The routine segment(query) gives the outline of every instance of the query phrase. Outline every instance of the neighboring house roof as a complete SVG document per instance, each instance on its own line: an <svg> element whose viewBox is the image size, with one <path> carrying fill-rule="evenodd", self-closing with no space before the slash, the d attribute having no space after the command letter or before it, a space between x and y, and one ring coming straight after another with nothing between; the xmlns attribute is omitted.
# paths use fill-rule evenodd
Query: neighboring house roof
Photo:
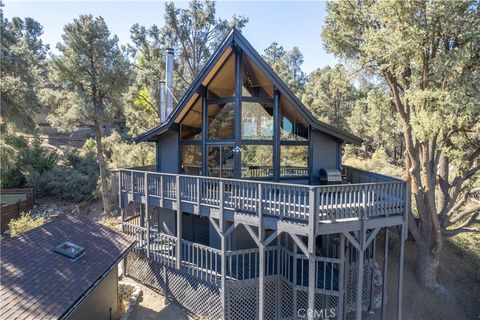
<svg viewBox="0 0 480 320"><path fill-rule="evenodd" d="M20 236L2 241L0 305L0 319L60 319L68 316L85 297L122 258L134 244L134 240L123 234L112 230L95 222L91 219L77 215L68 215L31 230ZM54 247L68 241L85 248L85 254L73 262L68 258L53 251Z"/></svg>
<svg viewBox="0 0 480 320"><path fill-rule="evenodd" d="M240 48L247 56L252 59L263 73L268 76L275 86L297 109L313 128L337 138L345 142L356 144L362 144L362 139L352 134L333 126L320 121L311 113L284 82L280 78L239 31L233 28L214 53L207 62L203 69L180 99L172 113L168 117L165 122L143 133L135 138L135 142L155 141L157 136L172 128L177 117L182 110L187 104L195 93L198 92L205 77L210 73L225 51L233 45Z"/></svg>

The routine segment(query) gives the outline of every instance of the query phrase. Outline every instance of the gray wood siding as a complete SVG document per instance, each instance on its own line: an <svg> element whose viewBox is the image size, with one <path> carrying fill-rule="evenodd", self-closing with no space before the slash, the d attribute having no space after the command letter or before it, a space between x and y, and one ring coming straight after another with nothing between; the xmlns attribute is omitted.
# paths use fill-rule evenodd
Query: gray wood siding
<svg viewBox="0 0 480 320"><path fill-rule="evenodd" d="M332 169L339 168L341 164L341 161L339 149L342 145L332 137L321 132L315 129L312 133L312 173L314 177L318 177L320 169L325 168Z"/></svg>
<svg viewBox="0 0 480 320"><path fill-rule="evenodd" d="M160 172L171 173L179 173L179 146L178 131L170 130L160 136L160 140L157 144L157 165Z"/></svg>
<svg viewBox="0 0 480 320"><path fill-rule="evenodd" d="M207 218L192 214L183 213L182 218L182 238L189 241L205 245L209 245L209 226L210 222Z"/></svg>

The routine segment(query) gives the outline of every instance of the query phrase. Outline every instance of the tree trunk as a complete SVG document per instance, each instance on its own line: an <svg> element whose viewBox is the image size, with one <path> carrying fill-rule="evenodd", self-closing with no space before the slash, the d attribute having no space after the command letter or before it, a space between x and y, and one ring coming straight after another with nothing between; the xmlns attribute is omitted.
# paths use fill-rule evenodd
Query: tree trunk
<svg viewBox="0 0 480 320"><path fill-rule="evenodd" d="M110 214L111 212L110 197L109 197L107 177L106 169L106 165L104 157L103 149L103 145L101 140L102 136L99 122L95 122L95 136L97 152L97 160L99 165L99 169L101 180L101 189L103 205L103 209L105 214Z"/></svg>
<svg viewBox="0 0 480 320"><path fill-rule="evenodd" d="M430 249L429 241L419 242L417 240L417 249L416 272L417 278L421 285L431 290L435 290L439 288L439 285L437 281L437 277L439 269L440 261L440 250L436 253Z"/></svg>

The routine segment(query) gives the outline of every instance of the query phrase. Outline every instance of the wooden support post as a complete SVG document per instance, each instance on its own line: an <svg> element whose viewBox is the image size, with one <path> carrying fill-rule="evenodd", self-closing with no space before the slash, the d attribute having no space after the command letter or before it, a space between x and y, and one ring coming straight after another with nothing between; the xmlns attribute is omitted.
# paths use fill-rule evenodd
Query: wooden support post
<svg viewBox="0 0 480 320"><path fill-rule="evenodd" d="M297 257L296 259L297 251L297 244L294 240L293 243L293 267L292 265L293 277L292 276L293 286L292 302L293 312L293 316L292 318L296 319L298 314L297 305L297 289L296 291L297 283Z"/></svg>
<svg viewBox="0 0 480 320"><path fill-rule="evenodd" d="M259 260L259 320L262 320L264 317L264 310L265 298L264 287L265 283L264 279L265 273L265 253L264 238L263 217L262 202L263 204L262 193L262 184L258 184L257 214L259 218L258 234Z"/></svg>
<svg viewBox="0 0 480 320"><path fill-rule="evenodd" d="M164 299L164 303L166 303L168 299L168 277L167 270L168 270L165 264L163 264L163 281Z"/></svg>
<svg viewBox="0 0 480 320"><path fill-rule="evenodd" d="M126 255L123 259L122 261L123 273L124 276L127 276L127 256L129 255Z"/></svg>
<svg viewBox="0 0 480 320"><path fill-rule="evenodd" d="M314 188L310 188L309 197L309 225L308 248L309 274L308 289L308 309L307 311L308 319L314 319L315 315L315 299L316 279L317 275L316 260L316 253L315 242L316 234L317 214L316 189Z"/></svg>
<svg viewBox="0 0 480 320"><path fill-rule="evenodd" d="M337 314L337 319L342 320L344 319L344 310L345 288L344 278L345 272L345 237L343 233L340 234L339 255L340 263L339 267L338 284L339 296L339 300Z"/></svg>
<svg viewBox="0 0 480 320"><path fill-rule="evenodd" d="M280 178L280 153L281 145L280 147L281 133L281 126L280 103L280 92L274 87L274 95L273 118L274 128L273 141L274 139L273 148L273 178L275 182L278 182Z"/></svg>
<svg viewBox="0 0 480 320"><path fill-rule="evenodd" d="M400 243L399 264L398 285L398 289L397 296L398 294L397 309L397 320L402 320L402 312L403 290L403 269L404 251L404 247L406 234L405 230L406 226L404 223L401 227L400 237L401 237Z"/></svg>
<svg viewBox="0 0 480 320"><path fill-rule="evenodd" d="M362 230L359 231L359 236L360 250L358 250L358 263L357 278L356 307L356 318L357 320L361 319L362 315L363 304L362 297L363 280L364 270L364 246L363 248L364 242L363 237L364 231L362 226Z"/></svg>
<svg viewBox="0 0 480 320"><path fill-rule="evenodd" d="M177 255L176 263L176 267L179 271L181 269L182 253L182 220L181 197L181 193L180 176L176 176L176 190L177 212L177 223L176 227L177 241L176 255Z"/></svg>
<svg viewBox="0 0 480 320"><path fill-rule="evenodd" d="M145 227L145 211L144 204L140 203L140 227Z"/></svg>
<svg viewBox="0 0 480 320"><path fill-rule="evenodd" d="M276 247L277 247L276 251L277 255L276 270L276 288L275 292L276 296L276 317L277 319L281 318L281 311L282 291L282 287L281 266L280 268L281 262L281 252L280 254L281 246L281 240L280 242L281 233L277 236Z"/></svg>
<svg viewBox="0 0 480 320"><path fill-rule="evenodd" d="M258 308L259 316L259 320L262 320L264 317L264 310L265 298L264 287L265 283L264 279L265 271L264 266L265 268L265 248L263 244L264 243L260 243L259 248L259 303L259 310Z"/></svg>
<svg viewBox="0 0 480 320"><path fill-rule="evenodd" d="M227 235L225 235L225 230L224 207L224 182L219 180L219 208L220 212L219 219L219 224L221 243L221 301L222 315L222 319L227 319L226 308L226 257L226 252L227 254L226 245Z"/></svg>
<svg viewBox="0 0 480 320"><path fill-rule="evenodd" d="M387 286L388 264L388 243L389 231L388 227L385 227L384 242L384 259L383 264L382 295L381 315L381 319L384 320L386 319L386 306L387 300L386 302L387 294Z"/></svg>
<svg viewBox="0 0 480 320"><path fill-rule="evenodd" d="M145 172L145 178L144 176L145 182L145 207L146 227L147 247L147 256L149 259L150 255L150 209L149 204L148 185L148 172Z"/></svg>
<svg viewBox="0 0 480 320"><path fill-rule="evenodd" d="M363 282L364 268L364 262L365 240L365 220L367 212L367 194L366 187L363 187L362 194L363 192L363 208L361 216L361 227L359 231L358 242L358 258L357 281L356 304L356 318L357 320L361 319L362 315L363 304L362 297Z"/></svg>

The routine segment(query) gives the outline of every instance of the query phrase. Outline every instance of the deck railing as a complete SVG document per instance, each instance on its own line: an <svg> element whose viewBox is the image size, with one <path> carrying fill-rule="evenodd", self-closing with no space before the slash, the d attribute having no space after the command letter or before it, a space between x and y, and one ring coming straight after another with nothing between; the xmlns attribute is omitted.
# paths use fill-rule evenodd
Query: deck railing
<svg viewBox="0 0 480 320"><path fill-rule="evenodd" d="M376 174L369 180L374 182L316 186L258 181L162 173L132 169L120 169L120 190L124 193L129 193L136 196L156 198L161 202L169 199L173 203L181 202L195 205L199 208L203 206L217 208L222 207L226 210L257 215L267 215L274 216L284 219L292 219L308 223L312 212L316 221L335 221L340 219L355 218L366 218L404 213L406 185L404 181L388 177L382 182L382 176ZM348 174L352 177L356 176L365 181L366 171L355 172L356 169L348 168ZM223 204L219 203L223 197Z"/></svg>
<svg viewBox="0 0 480 320"><path fill-rule="evenodd" d="M282 246L270 246L265 248L265 258L264 277L280 276L286 281L299 289L308 290L308 259L305 255L298 253L296 254ZM189 274L201 280L219 285L221 278L221 264L222 252L218 249L185 240L182 240L182 249L181 266ZM240 250L226 251L226 280L231 281L239 281L260 278L259 258L260 250L256 248ZM341 259L316 256L316 265L317 281L315 290L321 293L338 294L338 289ZM150 234L150 248L149 252L153 260L174 268L177 258L176 243L178 238L151 229ZM136 251L147 252L146 229L124 221L124 232L137 239Z"/></svg>
<svg viewBox="0 0 480 320"><path fill-rule="evenodd" d="M216 249L211 247L192 242L186 240L182 240L182 265L188 273L202 280L217 284L220 282L221 272L221 250Z"/></svg>

